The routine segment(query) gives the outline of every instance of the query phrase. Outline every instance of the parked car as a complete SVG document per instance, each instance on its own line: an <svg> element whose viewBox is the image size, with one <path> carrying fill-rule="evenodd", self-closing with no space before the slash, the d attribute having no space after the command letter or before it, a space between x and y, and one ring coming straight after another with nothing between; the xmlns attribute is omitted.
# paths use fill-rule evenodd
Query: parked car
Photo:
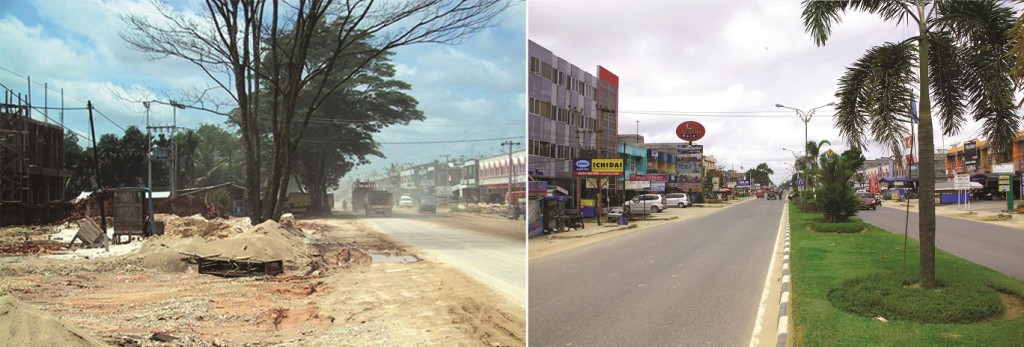
<svg viewBox="0 0 1024 347"><path fill-rule="evenodd" d="M685 193L671 193L664 196L666 202L666 206L671 207L676 207L683 208L687 207L692 206L692 202L690 201L689 194Z"/></svg>
<svg viewBox="0 0 1024 347"><path fill-rule="evenodd" d="M867 209L876 210L878 205L874 195L866 192L858 192L856 194L859 199L861 203L860 206L861 209Z"/></svg>
<svg viewBox="0 0 1024 347"><path fill-rule="evenodd" d="M412 207L413 205L413 201L411 197L407 195L404 195L400 197L398 204L399 207Z"/></svg>
<svg viewBox="0 0 1024 347"><path fill-rule="evenodd" d="M657 194L643 194L633 197L633 200L627 201L626 204L633 212L633 214L646 214L657 213L665 210L665 198Z"/></svg>

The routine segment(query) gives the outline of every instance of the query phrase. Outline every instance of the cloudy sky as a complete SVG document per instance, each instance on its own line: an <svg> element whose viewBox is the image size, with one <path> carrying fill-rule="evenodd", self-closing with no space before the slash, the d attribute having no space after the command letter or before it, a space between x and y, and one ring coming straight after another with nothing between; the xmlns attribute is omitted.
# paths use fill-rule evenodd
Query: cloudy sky
<svg viewBox="0 0 1024 347"><path fill-rule="evenodd" d="M60 89L64 90L66 108L81 108L90 99L101 114L96 114L97 134L114 133L120 136L128 126L135 125L145 130L144 107L118 99L117 93L148 93L165 101L179 90L208 87L213 83L190 63L172 58L153 61L127 47L119 35L124 26L119 16L129 13L147 15L156 13L149 0L0 0L0 84L16 93L28 95L27 77L31 77L33 106L44 105L44 82L49 88L49 106L60 105ZM477 34L458 46L430 44L400 48L393 59L397 67L397 78L412 83L411 93L428 120L386 130L376 138L388 159L374 159L374 163L352 175L367 174L392 162L417 164L439 158L444 155L469 157L500 153L502 140L422 145L401 144L405 142L443 141L525 137L525 4L518 2L502 14L491 28ZM194 128L203 123L224 124L225 117L194 110L178 110L178 126ZM65 125L85 135L89 133L87 112L74 110L65 112ZM152 114L153 125L169 125L173 119L170 107L153 106ZM200 9L201 0L169 1L178 10ZM50 110L49 117L59 122L59 111ZM42 121L44 116L37 112L33 117Z"/></svg>
<svg viewBox="0 0 1024 347"><path fill-rule="evenodd" d="M793 154L781 148L801 150L804 139L804 125L794 111L776 108L776 103L805 110L833 102L838 80L848 66L874 46L911 37L914 32L904 25L883 22L870 15L851 13L843 16L843 22L833 26L832 35L825 46L817 47L802 26L800 0L724 1L637 1L626 7L619 1L529 1L528 38L570 62L593 73L600 64L620 77L620 133L635 133L639 121L639 132L649 142L679 142L673 130L681 121L692 120L703 123L708 133L699 142L727 168L747 169L765 161L776 173L772 179L778 183L791 172L787 163L793 163ZM807 128L811 140L828 139L837 153L847 148L833 126L833 107L817 109ZM936 148L945 148L953 143L977 136L979 125L969 124L959 136L942 138L936 133ZM864 154L870 159L891 155L875 148Z"/></svg>

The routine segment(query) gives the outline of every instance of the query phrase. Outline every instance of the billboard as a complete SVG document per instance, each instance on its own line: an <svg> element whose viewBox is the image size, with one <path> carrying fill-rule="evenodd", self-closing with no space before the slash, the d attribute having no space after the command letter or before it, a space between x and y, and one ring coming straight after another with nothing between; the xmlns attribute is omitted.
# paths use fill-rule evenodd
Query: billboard
<svg viewBox="0 0 1024 347"><path fill-rule="evenodd" d="M670 182L670 178L668 174L629 174L629 180L638 181L666 182Z"/></svg>
<svg viewBox="0 0 1024 347"><path fill-rule="evenodd" d="M622 176L624 172L623 158L604 158L584 159L574 159L574 176Z"/></svg>
<svg viewBox="0 0 1024 347"><path fill-rule="evenodd" d="M651 182L650 185L650 190L653 192L665 192L666 188L666 183L664 182Z"/></svg>
<svg viewBox="0 0 1024 347"><path fill-rule="evenodd" d="M651 181L625 181L625 190L646 190L650 189L651 185Z"/></svg>
<svg viewBox="0 0 1024 347"><path fill-rule="evenodd" d="M976 168L973 166L977 165L978 159L978 151L977 144L976 140L972 140L964 143L964 163L968 168L968 170L973 170Z"/></svg>
<svg viewBox="0 0 1024 347"><path fill-rule="evenodd" d="M682 144L678 145L677 164L677 176L678 187L685 189L700 189L703 170L703 145L696 145Z"/></svg>

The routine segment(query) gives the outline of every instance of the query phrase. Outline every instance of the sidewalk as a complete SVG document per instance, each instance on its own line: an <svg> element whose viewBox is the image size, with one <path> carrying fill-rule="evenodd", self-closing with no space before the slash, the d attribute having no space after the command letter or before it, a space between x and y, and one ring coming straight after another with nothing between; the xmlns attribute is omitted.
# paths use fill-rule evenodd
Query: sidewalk
<svg viewBox="0 0 1024 347"><path fill-rule="evenodd" d="M1005 226L1021 229L1024 229L1024 214L1019 214L1015 212L1006 212L1007 204L1005 200L998 200L990 201L985 200L971 202L969 211L964 204L940 204L936 205L936 215L940 216L965 219L990 223ZM907 210L907 202L899 202L887 200L883 202L882 207L896 209L904 211ZM919 212L919 202L912 199L909 210L916 213Z"/></svg>
<svg viewBox="0 0 1024 347"><path fill-rule="evenodd" d="M613 222L601 221L602 226L598 226L596 219L592 218L585 220L585 228L548 234L534 238L528 239L529 255L530 259L555 253L587 244L609 237L625 234L625 231L640 231L658 225L681 221L714 213L722 208L727 208L748 201L754 200L754 198L746 198L731 201L727 203L717 204L698 204L685 208L670 208L658 213L648 216L646 220L642 215L631 220L627 226L618 225Z"/></svg>

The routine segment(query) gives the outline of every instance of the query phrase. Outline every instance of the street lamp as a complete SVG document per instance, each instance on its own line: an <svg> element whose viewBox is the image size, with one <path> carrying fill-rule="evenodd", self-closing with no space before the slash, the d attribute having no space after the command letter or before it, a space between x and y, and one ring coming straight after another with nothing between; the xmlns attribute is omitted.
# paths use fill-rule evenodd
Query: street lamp
<svg viewBox="0 0 1024 347"><path fill-rule="evenodd" d="M789 149L783 147L782 150L789 151L793 154L794 158L793 170L798 172L797 169L796 163L802 155L803 152L800 152ZM799 192L799 186L795 184L797 182L794 182L794 190L798 192ZM807 164L805 162L805 169Z"/></svg>
<svg viewBox="0 0 1024 347"><path fill-rule="evenodd" d="M803 110L791 107L786 106L781 104L776 104L775 107L779 108L783 108L790 109L796 111L797 115L805 124L805 136L804 147L808 141L808 124L817 109L830 106L834 106L836 104L834 102L830 102L830 103L810 109L808 112L804 112Z"/></svg>
<svg viewBox="0 0 1024 347"><path fill-rule="evenodd" d="M776 104L775 107L780 108L784 108L794 110L797 114L801 121L805 122L805 140L802 145L806 148L808 141L809 143L808 134L808 125L816 110L823 107L834 106L835 104L834 102L830 102L830 103L820 106L812 108L806 112L800 109L795 108L786 106L781 104ZM807 154L809 157L809 151ZM810 158L808 158L809 163Z"/></svg>

